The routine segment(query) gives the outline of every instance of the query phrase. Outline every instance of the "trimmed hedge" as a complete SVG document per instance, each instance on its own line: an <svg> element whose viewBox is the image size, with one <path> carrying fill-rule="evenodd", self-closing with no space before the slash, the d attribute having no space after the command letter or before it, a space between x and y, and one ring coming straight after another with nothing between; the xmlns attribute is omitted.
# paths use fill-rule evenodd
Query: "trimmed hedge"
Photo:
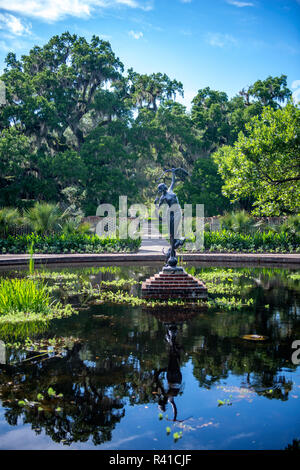
<svg viewBox="0 0 300 470"><path fill-rule="evenodd" d="M299 234L276 233L272 231L266 232L257 232L253 234L234 233L225 229L219 232L204 232L204 250L208 251L247 252L300 252L300 238ZM192 238L190 241L193 242Z"/></svg>
<svg viewBox="0 0 300 470"><path fill-rule="evenodd" d="M96 235L80 234L74 234L70 235L62 234L54 234L46 236L33 234L27 235L23 235L9 236L4 239L0 239L0 254L19 254L28 253L31 245L33 242L33 253L40 253L54 254L65 253L96 253L129 252L134 252L138 250L141 243L141 239L122 239L110 237L105 238L101 238Z"/></svg>
<svg viewBox="0 0 300 470"><path fill-rule="evenodd" d="M53 254L66 253L102 253L125 252L136 252L139 248L141 244L141 239L122 239L110 237L105 238L101 238L96 235L80 234L74 234L70 235L62 234L54 234L45 236L32 233L28 235L11 235L4 239L0 239L0 254L19 254L28 253L30 247L33 241L33 253ZM224 230L219 232L204 232L204 250L214 252L282 252L284 253L300 251L300 236L297 234L277 233L272 231L252 234L242 234ZM185 252L185 247L181 250Z"/></svg>

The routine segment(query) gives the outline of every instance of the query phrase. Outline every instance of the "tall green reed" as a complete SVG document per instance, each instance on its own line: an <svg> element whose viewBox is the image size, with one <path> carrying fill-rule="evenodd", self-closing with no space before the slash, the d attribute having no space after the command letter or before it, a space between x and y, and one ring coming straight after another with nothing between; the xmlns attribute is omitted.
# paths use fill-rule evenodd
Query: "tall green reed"
<svg viewBox="0 0 300 470"><path fill-rule="evenodd" d="M22 312L29 314L32 313L48 313L51 307L52 301L47 286L36 282L30 279L0 279L0 315L10 314Z"/></svg>

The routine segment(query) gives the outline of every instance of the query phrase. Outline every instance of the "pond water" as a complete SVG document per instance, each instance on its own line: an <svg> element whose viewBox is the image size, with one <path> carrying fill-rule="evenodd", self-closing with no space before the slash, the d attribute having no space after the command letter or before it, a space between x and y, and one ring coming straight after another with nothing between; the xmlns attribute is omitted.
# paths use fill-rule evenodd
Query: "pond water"
<svg viewBox="0 0 300 470"><path fill-rule="evenodd" d="M283 449L300 437L300 368L292 360L292 342L300 339L300 276L296 271L277 269L231 269L186 267L192 274L205 277L211 297L240 298L246 302L241 308L223 308L219 303L212 307L185 311L179 306L166 309L151 309L139 306L107 304L89 305L78 314L69 318L52 321L47 330L32 337L41 341L36 351L10 345L3 329L0 333L1 346L0 363L0 449L164 449L254 449ZM130 266L110 269L97 267L85 269L84 276L94 284L103 280L132 279L141 281L158 270L155 266L138 267ZM265 335L264 341L253 341L244 339L243 335ZM139 284L131 286L131 293L139 295ZM68 269L79 276L82 269ZM57 350L53 337L63 345ZM51 338L46 347L41 340Z"/></svg>

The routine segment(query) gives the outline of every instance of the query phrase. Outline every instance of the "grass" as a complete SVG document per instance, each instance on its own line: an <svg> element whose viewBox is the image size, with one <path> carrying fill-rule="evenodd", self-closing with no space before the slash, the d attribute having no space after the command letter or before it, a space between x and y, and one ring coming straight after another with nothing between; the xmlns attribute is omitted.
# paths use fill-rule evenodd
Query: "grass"
<svg viewBox="0 0 300 470"><path fill-rule="evenodd" d="M75 312L70 305L62 306L62 304L52 299L50 292L47 286L31 279L21 278L23 279L4 279L0 280L0 322L18 322L36 320L41 321L64 316L68 316Z"/></svg>
<svg viewBox="0 0 300 470"><path fill-rule="evenodd" d="M51 301L49 293L46 286L28 279L2 279L0 282L0 315L11 314L21 312L36 313L40 313L44 312L47 313L51 305Z"/></svg>

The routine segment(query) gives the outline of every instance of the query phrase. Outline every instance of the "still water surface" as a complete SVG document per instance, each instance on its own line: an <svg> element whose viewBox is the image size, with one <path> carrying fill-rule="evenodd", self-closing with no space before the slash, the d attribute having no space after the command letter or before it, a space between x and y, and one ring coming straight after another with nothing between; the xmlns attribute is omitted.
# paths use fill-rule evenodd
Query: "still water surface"
<svg viewBox="0 0 300 470"><path fill-rule="evenodd" d="M5 364L0 365L0 449L258 449L283 449L295 439L300 439L300 367L292 363L292 342L300 338L300 282L296 272L287 270L235 269L225 279L237 296L254 302L240 309L225 310L219 307L190 312L184 318L179 306L165 313L144 308L119 305L93 305L68 319L53 321L41 337L50 338L63 338L64 346L59 353L42 351L39 358L36 351L28 352L5 347ZM155 267L123 267L111 272L94 268L90 278L93 283L106 279L136 278L139 282L156 271ZM248 334L267 335L266 341L247 341L241 337ZM38 393L45 398L43 406L38 406ZM190 272L197 275L202 269L190 268ZM133 285L132 292L138 294L138 288ZM25 407L18 402L28 400ZM49 397L49 389L54 391L54 395ZM203 272L214 272L213 268Z"/></svg>

